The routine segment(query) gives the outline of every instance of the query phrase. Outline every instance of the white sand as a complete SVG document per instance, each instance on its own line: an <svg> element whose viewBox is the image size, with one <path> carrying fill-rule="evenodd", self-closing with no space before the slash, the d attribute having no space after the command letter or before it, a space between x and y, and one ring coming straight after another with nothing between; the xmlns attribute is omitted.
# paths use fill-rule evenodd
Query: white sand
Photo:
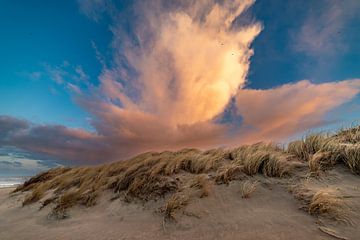
<svg viewBox="0 0 360 240"><path fill-rule="evenodd" d="M300 204L287 190L285 186L274 180L267 180L269 184L260 184L254 194L248 199L242 199L239 190L240 182L235 181L228 186L224 185L214 186L212 192L209 197L200 199L196 198L185 209L185 214L178 213L176 217L177 223L167 223L164 230L162 215L154 211L162 205L162 201L148 203L144 205L133 203L129 204L116 200L112 202L108 201L109 196L104 196L98 205L88 209L77 207L70 209L70 219L60 220L50 220L46 218L50 208L45 208L39 211L39 203L21 208L21 201L25 194L18 194L11 197L7 194L13 189L0 189L0 240L18 240L69 239L76 240L85 239L89 240L114 239L209 239L282 239L313 240L336 239L318 230L317 219L299 208ZM349 174L335 173L326 184L339 184L345 183L355 196L360 190L355 188L360 178ZM360 239L360 230L356 227L342 226L330 226L347 239Z"/></svg>

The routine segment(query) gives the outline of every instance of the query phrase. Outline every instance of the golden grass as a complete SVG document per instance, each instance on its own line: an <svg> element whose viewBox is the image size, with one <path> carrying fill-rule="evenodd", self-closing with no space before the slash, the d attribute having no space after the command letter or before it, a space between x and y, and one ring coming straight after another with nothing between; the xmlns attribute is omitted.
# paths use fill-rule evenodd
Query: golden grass
<svg viewBox="0 0 360 240"><path fill-rule="evenodd" d="M332 189L324 189L315 193L312 198L308 207L309 213L313 215L319 215L323 216L342 222L346 223L350 223L349 212L348 214L347 206L344 200L340 197L338 193Z"/></svg>
<svg viewBox="0 0 360 240"><path fill-rule="evenodd" d="M309 158L309 166L310 172L312 175L319 176L325 170L335 165L334 158L333 160L331 152L328 152L318 151Z"/></svg>
<svg viewBox="0 0 360 240"><path fill-rule="evenodd" d="M311 173L317 175L339 163L345 164L354 174L360 174L360 126L354 128L343 130L331 136L321 134L315 135L315 134L307 136L304 140L291 142L288 146L287 151L288 153L301 160L309 162L309 168Z"/></svg>
<svg viewBox="0 0 360 240"><path fill-rule="evenodd" d="M123 193L127 200L138 199L145 201L158 198L177 191L184 188L184 182L176 175L181 174L193 174L195 179L193 185L201 190L200 197L205 197L210 193L211 183L207 176L209 172L217 173L215 179L217 183L225 183L232 180L242 173L253 175L258 173L273 177L282 177L290 171L291 165L289 161L289 155L274 145L270 144L260 143L231 150L217 149L202 151L194 149L186 149L175 152L166 151L161 153L151 152L139 155L129 160L93 167L57 168L38 175L18 187L15 191L31 191L23 203L24 205L39 201L49 190L53 190L53 197L47 199L46 205L55 203L54 213L63 213L65 209L77 204L87 206L96 205L96 200L101 191L108 189L117 194Z"/></svg>
<svg viewBox="0 0 360 240"><path fill-rule="evenodd" d="M318 152L326 149L331 145L331 141L332 139L324 135L320 134L314 134L306 136L303 140L297 140L289 143L287 150L289 153L293 155L299 159L304 161L308 161L312 155Z"/></svg>
<svg viewBox="0 0 360 240"><path fill-rule="evenodd" d="M353 127L345 129L344 129L335 134L334 137L336 138L340 141L344 143L346 143L355 144L360 142L360 126L355 126L357 127Z"/></svg>
<svg viewBox="0 0 360 240"><path fill-rule="evenodd" d="M45 191L46 190L40 187L37 187L30 193L26 196L23 202L23 206L39 201L43 196Z"/></svg>
<svg viewBox="0 0 360 240"><path fill-rule="evenodd" d="M306 187L306 183L294 186L289 189L294 195L295 197L303 203L302 209L307 211L310 214L318 217L322 217L326 218L347 224L353 224L350 215L351 213L350 208L346 201L346 199L337 189L328 187L319 189L318 187L314 189L310 187Z"/></svg>
<svg viewBox="0 0 360 240"><path fill-rule="evenodd" d="M300 160L305 161L307 161L309 157L309 153L308 152L305 144L303 140L295 140L297 141L290 142L288 145L287 152L293 155Z"/></svg>
<svg viewBox="0 0 360 240"><path fill-rule="evenodd" d="M360 174L360 144L355 145L354 143L354 145L346 146L343 151L344 159L345 163L350 169L353 173Z"/></svg>
<svg viewBox="0 0 360 240"><path fill-rule="evenodd" d="M165 197L186 188L197 187L200 191L200 197L206 197L211 191L211 187L214 182L218 184L229 183L230 181L244 179L244 175L252 176L256 174L261 174L268 177L283 177L292 173L294 164L300 160L309 162L310 171L316 173L323 171L339 163L344 163L354 173L360 174L360 149L357 141L359 131L348 130L332 136L320 135L310 135L303 140L290 143L286 150L272 143L260 143L238 147L233 149L216 149L205 151L194 149L185 149L174 152L167 151L161 152L148 152L137 156L131 159L93 167L56 168L40 174L30 179L16 189L15 192L28 192L23 203L25 205L40 201L51 190L52 196L44 201L43 205L53 205L55 215L64 215L67 208L76 205L82 205L88 207L95 205L98 197L103 191L110 190L116 196L124 195L127 201L138 200L145 201ZM188 178L194 178L193 183L189 185Z"/></svg>
<svg viewBox="0 0 360 240"><path fill-rule="evenodd" d="M176 220L175 216L177 211L178 211L186 206L189 202L190 197L188 196L190 195L185 192L179 192L177 193L172 195L166 202L162 209L162 211L164 214L164 222L171 220L175 221Z"/></svg>
<svg viewBox="0 0 360 240"><path fill-rule="evenodd" d="M256 190L258 183L255 181L246 180L242 182L241 181L240 187L240 191L242 198L249 198Z"/></svg>
<svg viewBox="0 0 360 240"><path fill-rule="evenodd" d="M200 190L200 194L199 197L201 198L209 196L212 190L212 184L210 181L208 176L204 174L200 174L200 175L195 176L192 180L190 184L190 188L196 188Z"/></svg>
<svg viewBox="0 0 360 240"><path fill-rule="evenodd" d="M231 163L226 165L225 165L218 169L218 170L215 177L215 182L219 184L227 184L231 181L239 178L240 176L243 172L243 166L242 166L237 163Z"/></svg>
<svg viewBox="0 0 360 240"><path fill-rule="evenodd" d="M260 173L266 176L273 177L281 177L287 174L291 171L292 165L290 161L290 155L288 154L280 148L273 144L258 143L253 145L247 146L243 146L232 151L232 157L237 164L242 167L242 171L247 174L251 176L257 173Z"/></svg>

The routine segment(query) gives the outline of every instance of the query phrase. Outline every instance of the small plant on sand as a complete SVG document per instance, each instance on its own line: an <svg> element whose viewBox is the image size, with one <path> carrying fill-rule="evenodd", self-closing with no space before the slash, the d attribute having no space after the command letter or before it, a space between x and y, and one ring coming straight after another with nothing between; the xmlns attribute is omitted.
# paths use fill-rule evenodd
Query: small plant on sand
<svg viewBox="0 0 360 240"><path fill-rule="evenodd" d="M49 216L52 217L54 217L56 219L64 219L68 217L67 210L74 205L77 201L77 198L80 196L74 191L70 191L58 198L56 204L56 205L51 212Z"/></svg>
<svg viewBox="0 0 360 240"><path fill-rule="evenodd" d="M166 202L164 206L163 206L161 210L163 213L164 214L163 219L163 225L165 228L165 223L168 221L176 221L175 215L177 211L178 211L185 207L189 202L190 197L188 193L184 192L178 192L174 194L166 201Z"/></svg>
<svg viewBox="0 0 360 240"><path fill-rule="evenodd" d="M335 165L335 161L332 156L331 152L327 152L319 151L314 154L309 158L309 162L308 162L311 175L317 176L321 175L323 171Z"/></svg>
<svg viewBox="0 0 360 240"><path fill-rule="evenodd" d="M360 146L358 143L357 145L353 144L355 145L345 147L343 152L345 164L349 167L352 172L360 175Z"/></svg>
<svg viewBox="0 0 360 240"><path fill-rule="evenodd" d="M287 152L298 158L300 160L304 161L308 161L312 155L319 151L324 150L326 150L331 142L330 138L324 135L318 134L307 135L303 140L297 140L289 143L287 150Z"/></svg>
<svg viewBox="0 0 360 240"><path fill-rule="evenodd" d="M319 215L327 217L342 222L349 223L350 221L348 214L347 206L343 198L341 198L337 192L332 189L322 189L315 193L310 201L308 208L309 213L313 215Z"/></svg>
<svg viewBox="0 0 360 240"><path fill-rule="evenodd" d="M251 176L260 173L266 176L273 177L282 177L289 173L292 169L292 165L290 161L290 155L285 152L280 148L274 144L258 143L248 146L243 146L239 148L232 151L233 158L235 163L242 166L242 171Z"/></svg>
<svg viewBox="0 0 360 240"><path fill-rule="evenodd" d="M346 128L348 129L343 129L334 135L335 138L344 143L346 143L355 144L360 142L360 126L354 126L356 127Z"/></svg>
<svg viewBox="0 0 360 240"><path fill-rule="evenodd" d="M196 188L200 190L200 195L199 197L201 198L209 196L212 190L212 185L207 175L203 174L197 176L196 175L192 181L191 180L190 187L192 188Z"/></svg>
<svg viewBox="0 0 360 240"><path fill-rule="evenodd" d="M215 182L218 184L228 184L230 181L235 180L241 177L241 173L242 175L246 175L242 172L242 166L237 163L231 163L226 165L225 165L218 169L218 170L215 176Z"/></svg>
<svg viewBox="0 0 360 240"><path fill-rule="evenodd" d="M23 202L23 206L39 201L43 196L45 191L45 189L40 185L31 192L26 196Z"/></svg>
<svg viewBox="0 0 360 240"><path fill-rule="evenodd" d="M240 191L242 198L249 198L255 191L257 187L258 183L256 181L244 180L240 185Z"/></svg>

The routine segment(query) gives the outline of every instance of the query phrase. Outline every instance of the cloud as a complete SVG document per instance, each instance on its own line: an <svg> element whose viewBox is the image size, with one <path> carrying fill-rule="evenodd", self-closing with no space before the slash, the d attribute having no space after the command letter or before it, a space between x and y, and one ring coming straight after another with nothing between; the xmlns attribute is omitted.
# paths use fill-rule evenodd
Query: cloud
<svg viewBox="0 0 360 240"><path fill-rule="evenodd" d="M79 8L80 6L80 11L88 17L92 19L96 22L97 22L101 19L102 15L102 13L106 10L107 4L111 3L111 1L101 0L78 0Z"/></svg>
<svg viewBox="0 0 360 240"><path fill-rule="evenodd" d="M334 56L347 51L347 47L345 43L344 38L346 31L344 28L347 22L351 21L352 17L355 16L360 8L360 3L356 0L350 0L345 3L341 1L331 0L323 0L313 4L304 20L299 32L294 35L294 49L307 55L315 57Z"/></svg>
<svg viewBox="0 0 360 240"><path fill-rule="evenodd" d="M113 104L94 101L85 101L86 107L95 117L92 123L97 133L88 132L84 130L67 128L63 126L37 125L9 117L0 117L0 128L6 133L0 142L0 146L15 146L22 149L47 156L73 164L93 164L102 162L118 160L140 152L152 150L177 149L188 147L208 148L208 147L237 145L265 140L266 141L283 139L308 129L324 124L324 117L326 113L350 100L360 92L360 79L337 82L314 84L306 80L291 84L283 85L277 88L263 90L243 89L238 92L235 98L237 114L242 116L243 120L242 124L235 122L225 124L208 121L173 126L171 122L143 112L134 110L126 110Z"/></svg>
<svg viewBox="0 0 360 240"><path fill-rule="evenodd" d="M257 22L234 25L234 20L253 4L253 0L217 1L164 1L156 0L152 1L136 1L128 14L135 15L127 18L132 27L124 29L123 13L110 4L102 12L111 15L113 39L111 45L113 53L111 64L107 64L93 42L93 46L103 68L99 78L99 85L83 84L86 75L82 69L72 67L69 63L56 67L49 67L50 73L61 73L59 78L53 77L59 84L72 89L74 94L78 94L77 103L90 113L93 132L56 125L37 125L24 120L8 117L0 117L0 146L12 146L59 160L77 164L91 164L122 159L141 152L153 150L172 150L187 147L205 148L246 143L262 140L277 140L323 123L323 117L327 112L348 101L360 91L359 80L351 80L335 83L313 84L309 80L265 90L245 89L252 53L251 44L263 27ZM101 19L96 9L102 2L81 1L81 9L89 16L97 21ZM88 91L81 91L84 87L88 87Z"/></svg>
<svg viewBox="0 0 360 240"><path fill-rule="evenodd" d="M102 144L100 136L80 129L74 129L56 125L35 125L24 120L20 120L12 117L0 116L0 126L2 133L4 128L5 137L0 139L0 147L9 146L13 146L31 152L41 154L44 156L49 156L54 159L69 160L76 162L79 162L85 160L91 162L99 160L99 155L101 155L106 148L106 144ZM104 155L100 158L106 158L107 155ZM5 128L10 126L10 131Z"/></svg>
<svg viewBox="0 0 360 240"><path fill-rule="evenodd" d="M44 160L34 158L31 153L26 152L13 147L0 147L0 175L13 176L22 176L33 175L41 171L47 170L51 167L59 166L59 164L53 161L48 159Z"/></svg>
<svg viewBox="0 0 360 240"><path fill-rule="evenodd" d="M10 117L6 116L0 116L0 141L5 141L15 135L15 133L23 130L29 128L29 123L26 121Z"/></svg>
<svg viewBox="0 0 360 240"><path fill-rule="evenodd" d="M292 84L286 84L276 88L266 90L244 89L240 90L236 97L236 102L238 111L243 117L243 134L243 139L247 138L249 141L260 140L275 140L285 138L308 129L318 126L324 123L324 117L326 113L350 100L360 92L360 79L354 79L345 81L315 84L305 80Z"/></svg>
<svg viewBox="0 0 360 240"><path fill-rule="evenodd" d="M90 85L89 81L90 77L86 74L81 65L73 66L68 61L63 61L63 63L59 65L51 65L47 63L43 63L43 72L38 72L39 76L50 79L58 86L63 88L76 95L82 95L83 91L82 90L88 89ZM50 91L54 94L58 93L55 87L52 87Z"/></svg>
<svg viewBox="0 0 360 240"><path fill-rule="evenodd" d="M238 88L244 85L249 66L249 60L253 52L250 48L251 43L261 30L261 25L257 23L236 30L232 29L232 23L238 15L251 5L253 1L234 1L220 5L214 1L199 1L194 5L182 7L163 5L164 1L146 1L139 5L137 10L140 17L139 22L135 22L133 35L136 36L136 44L133 44L133 39L127 41L122 38L124 33L121 26L115 24L113 28L114 38L113 45L115 49L114 61L117 65L111 69L105 69L100 77L105 95L111 96L113 100L120 100L126 110L135 109L165 120L173 126L180 124L191 124L210 120L222 112L231 98L235 95ZM125 58L127 67L122 62Z"/></svg>

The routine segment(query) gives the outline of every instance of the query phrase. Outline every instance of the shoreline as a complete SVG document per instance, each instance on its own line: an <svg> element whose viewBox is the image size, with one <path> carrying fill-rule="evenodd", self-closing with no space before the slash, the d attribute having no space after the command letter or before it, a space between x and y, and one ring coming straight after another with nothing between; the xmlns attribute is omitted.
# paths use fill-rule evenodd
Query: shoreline
<svg viewBox="0 0 360 240"><path fill-rule="evenodd" d="M13 184L12 186L0 187L0 191L4 189L17 189L15 188L19 185L14 186Z"/></svg>

